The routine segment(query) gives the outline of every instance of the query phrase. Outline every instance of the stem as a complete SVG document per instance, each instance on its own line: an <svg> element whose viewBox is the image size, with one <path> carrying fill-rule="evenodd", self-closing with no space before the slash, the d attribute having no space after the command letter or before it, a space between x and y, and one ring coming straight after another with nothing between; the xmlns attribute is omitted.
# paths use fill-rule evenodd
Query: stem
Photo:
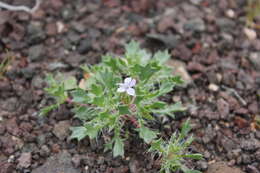
<svg viewBox="0 0 260 173"><path fill-rule="evenodd" d="M76 104L80 106L85 107L90 106L87 104L79 103L75 103L71 98L67 98L66 101L67 103L72 104Z"/></svg>
<svg viewBox="0 0 260 173"><path fill-rule="evenodd" d="M131 116L130 116L126 114L126 115L123 116L132 123L136 128L140 128L140 124L138 122L135 117Z"/></svg>

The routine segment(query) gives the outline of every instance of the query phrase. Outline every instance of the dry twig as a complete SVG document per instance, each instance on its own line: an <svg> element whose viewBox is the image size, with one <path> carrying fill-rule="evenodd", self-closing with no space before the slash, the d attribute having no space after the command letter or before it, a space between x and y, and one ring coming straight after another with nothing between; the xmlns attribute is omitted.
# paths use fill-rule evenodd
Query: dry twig
<svg viewBox="0 0 260 173"><path fill-rule="evenodd" d="M40 5L42 0L36 0L35 6L32 8L26 7L28 6L22 6L24 5L18 6L10 5L6 3L2 2L0 2L0 8L2 8L12 11L24 11L29 13L33 13L38 9Z"/></svg>

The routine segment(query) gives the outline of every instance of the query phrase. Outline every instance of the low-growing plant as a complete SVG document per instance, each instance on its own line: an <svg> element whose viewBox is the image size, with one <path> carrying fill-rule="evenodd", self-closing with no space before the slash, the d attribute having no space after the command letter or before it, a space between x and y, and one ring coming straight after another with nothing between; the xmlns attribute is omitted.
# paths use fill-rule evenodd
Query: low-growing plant
<svg viewBox="0 0 260 173"><path fill-rule="evenodd" d="M87 136L91 139L98 138L101 134L106 141L105 150L112 150L114 157L119 156L124 156L124 141L129 137L129 126L125 126L130 124L130 129L134 129L146 144L152 144L153 150L155 144L163 141L157 140L159 133L157 129L151 127L150 122L156 121L158 116L169 116L174 117L175 112L184 110L180 103L168 104L158 98L172 91L174 86L183 83L179 76L172 76L172 69L166 66L165 63L170 57L169 53L160 51L152 55L141 49L138 43L133 41L126 45L126 51L124 57L107 55L102 58L102 62L93 66L82 66L85 78L78 83L76 77L64 77L61 73L55 76L51 75L47 75L47 82L49 87L45 89L56 101L56 103L47 107L42 109L41 114L45 114L63 104L68 103L73 105L74 116L82 121L82 126L71 127L72 133L71 138L75 138L80 141ZM169 146L169 151L162 151L162 170L168 171L167 167L173 170L184 167L174 166L180 158L186 157L190 156L183 154L183 150L192 142L190 137L188 142L184 142L184 137L187 133L182 132L178 139L174 134L169 143L161 143L160 146ZM181 153L176 159L175 153ZM172 150L175 146L179 151ZM170 162L165 162L168 158ZM173 155L170 156L171 151Z"/></svg>
<svg viewBox="0 0 260 173"><path fill-rule="evenodd" d="M250 27L256 28L259 29L260 27L259 25L254 23L255 16L256 17L260 15L260 1L258 0L248 0L246 10L246 24Z"/></svg>

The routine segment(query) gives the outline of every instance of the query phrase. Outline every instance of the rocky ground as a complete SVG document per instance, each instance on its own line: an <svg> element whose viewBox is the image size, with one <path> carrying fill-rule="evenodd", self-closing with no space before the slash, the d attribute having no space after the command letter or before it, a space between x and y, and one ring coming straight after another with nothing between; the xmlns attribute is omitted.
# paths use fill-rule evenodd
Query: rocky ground
<svg viewBox="0 0 260 173"><path fill-rule="evenodd" d="M84 63L94 64L100 61L101 55L109 52L117 54L123 54L123 44L132 39L139 40L143 47L153 52L162 49L169 49L173 59L169 62L186 81L186 85L167 96L168 102L182 101L189 111L175 115L177 119L167 119L161 128L164 134L170 134L177 129L186 118L191 118L193 129L192 133L197 137L191 149L204 155L204 160L193 162L191 166L207 173L260 173L260 113L259 109L260 81L260 40L258 31L245 28L245 8L246 0L119 0L45 0L37 11L32 15L22 12L0 11L0 60L11 54L13 58L0 84L0 173L41 173L45 172L52 173L129 173L158 172L158 168L148 153L144 152L147 147L139 140L133 139L126 143L126 158L113 158L110 152L103 153L103 142L85 139L81 142L71 141L68 137L70 133L69 127L77 122L70 111L69 107L64 105L58 110L45 117L38 116L40 108L48 105L50 101L43 91L45 85L43 80L46 73L59 71L69 74L75 74L80 80L81 76L78 66ZM33 0L4 0L12 4L33 6Z"/></svg>

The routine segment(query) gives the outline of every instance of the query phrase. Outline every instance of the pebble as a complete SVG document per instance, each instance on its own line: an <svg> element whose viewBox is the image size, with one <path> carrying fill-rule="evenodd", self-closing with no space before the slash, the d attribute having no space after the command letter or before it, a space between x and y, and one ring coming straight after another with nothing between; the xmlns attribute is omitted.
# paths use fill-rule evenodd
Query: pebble
<svg viewBox="0 0 260 173"><path fill-rule="evenodd" d="M211 83L211 85L210 83L208 87L209 89L210 90L215 92L219 90L219 86L215 84Z"/></svg>
<svg viewBox="0 0 260 173"><path fill-rule="evenodd" d="M63 140L69 136L69 132L70 132L69 130L70 126L70 122L66 120L67 121L61 121L56 124L55 124L53 132L55 136L61 140Z"/></svg>
<svg viewBox="0 0 260 173"><path fill-rule="evenodd" d="M22 153L18 160L18 167L23 168L28 168L31 164L32 156L30 152L28 153Z"/></svg>
<svg viewBox="0 0 260 173"><path fill-rule="evenodd" d="M191 19L186 22L183 27L184 29L185 30L195 32L201 32L205 31L206 27L204 21L200 18L194 18L196 19Z"/></svg>
<svg viewBox="0 0 260 173"><path fill-rule="evenodd" d="M44 173L42 172L51 173L76 173L80 172L80 171L74 168L71 162L71 156L67 151L63 151L51 157L41 166L37 168L32 170L32 173Z"/></svg>
<svg viewBox="0 0 260 173"><path fill-rule="evenodd" d="M234 18L235 17L235 13L232 9L228 9L226 12L226 16L230 18Z"/></svg>
<svg viewBox="0 0 260 173"><path fill-rule="evenodd" d="M260 71L260 52L254 52L250 53L249 57L249 61L252 63L256 70Z"/></svg>
<svg viewBox="0 0 260 173"><path fill-rule="evenodd" d="M30 47L28 51L28 55L30 60L33 61L37 61L41 60L44 56L43 57L44 53L44 46L42 45L36 45L31 47Z"/></svg>
<svg viewBox="0 0 260 173"><path fill-rule="evenodd" d="M27 30L28 37L27 39L29 44L36 44L40 42L46 38L45 32L43 31L42 24L38 22L33 22L28 25Z"/></svg>
<svg viewBox="0 0 260 173"><path fill-rule="evenodd" d="M92 41L89 39L83 39L85 40L81 40L78 48L78 52L81 54L85 54L86 53L90 50L91 50L92 46Z"/></svg>
<svg viewBox="0 0 260 173"><path fill-rule="evenodd" d="M168 61L167 60L166 64L171 67L172 67L173 71L173 75L177 75L181 76L181 77L184 82L182 85L183 87L187 87L187 85L191 84L193 81L190 75L187 70L186 65L184 62L177 60L172 60L172 59Z"/></svg>
<svg viewBox="0 0 260 173"><path fill-rule="evenodd" d="M239 169L240 168L232 167L228 166L228 164L224 162L214 162L216 163L209 164L209 168L208 169L205 173L242 173L244 172Z"/></svg>
<svg viewBox="0 0 260 173"><path fill-rule="evenodd" d="M216 25L222 30L220 31L229 32L233 32L233 30L236 26L236 23L233 21L227 18L217 18L216 21Z"/></svg>
<svg viewBox="0 0 260 173"><path fill-rule="evenodd" d="M248 28L244 28L244 32L248 39L251 40L255 40L257 37L256 31L252 29Z"/></svg>

